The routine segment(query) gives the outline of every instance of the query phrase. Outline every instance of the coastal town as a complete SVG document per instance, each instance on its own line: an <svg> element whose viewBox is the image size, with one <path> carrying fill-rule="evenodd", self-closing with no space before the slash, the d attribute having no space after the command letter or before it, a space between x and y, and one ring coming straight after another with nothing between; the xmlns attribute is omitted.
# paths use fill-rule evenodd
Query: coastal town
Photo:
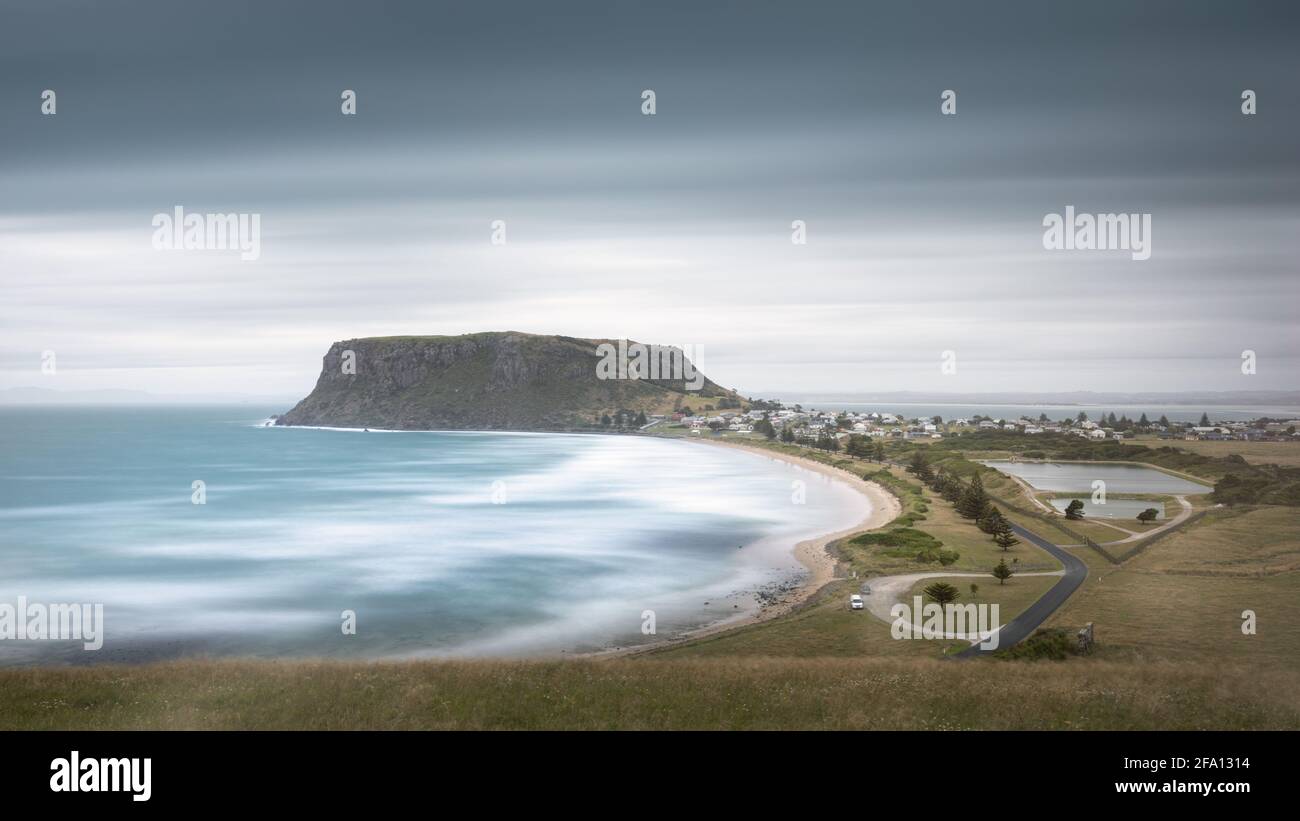
<svg viewBox="0 0 1300 821"><path fill-rule="evenodd" d="M773 437L789 442L812 443L832 439L844 446L853 435L890 440L939 440L946 436L975 431L1001 431L1023 434L1066 434L1093 440L1123 440L1143 436L1164 440L1280 442L1300 440L1300 419L1214 420L1205 412L1198 422L1172 422L1163 415L1152 421L1144 412L1135 420L1114 413L1079 411L1074 417L1051 420L1045 412L1033 419L1023 416L1014 419L977 415L947 419L937 415L928 418L908 417L888 412L833 412L759 401L763 408L696 413L681 412L647 417L646 428L663 423L683 426L698 434L710 431L739 433L764 432L770 424Z"/></svg>

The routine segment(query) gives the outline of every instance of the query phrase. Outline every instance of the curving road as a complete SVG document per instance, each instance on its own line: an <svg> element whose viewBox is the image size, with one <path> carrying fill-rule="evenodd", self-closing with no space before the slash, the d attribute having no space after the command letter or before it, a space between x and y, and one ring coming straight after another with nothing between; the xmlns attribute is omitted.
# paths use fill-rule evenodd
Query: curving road
<svg viewBox="0 0 1300 821"><path fill-rule="evenodd" d="M932 578L976 578L986 580L995 579L989 572L962 572L936 571L869 578L863 586L863 592L868 594L865 598L866 609L880 621L892 625L895 619L891 612L894 605L902 602L900 596L906 593L919 581ZM1022 572L1016 574L1016 578L1043 576L1063 576L1064 570L1044 572ZM974 641L978 635L960 633L950 634L946 632L944 638L956 638ZM911 625L904 622L906 638L911 636Z"/></svg>
<svg viewBox="0 0 1300 821"><path fill-rule="evenodd" d="M1035 630L1071 596L1087 577L1087 565L1073 554L1014 523L1010 523L1013 531L1020 537L1040 547L1058 559L1065 567L1060 581L1022 613L998 631L998 649L1011 647L1028 637ZM978 642L956 654L944 658L967 658L997 651L982 649ZM889 461L889 465L906 469L900 463Z"/></svg>
<svg viewBox="0 0 1300 821"><path fill-rule="evenodd" d="M1042 548L1062 562L1065 569L1061 580L1017 617L1002 627L998 634L998 649L1010 647L1026 638L1066 601L1087 577L1087 566L1076 556L1016 524L1011 525L1016 535ZM969 657L996 651L982 649L978 643L956 654L956 658Z"/></svg>

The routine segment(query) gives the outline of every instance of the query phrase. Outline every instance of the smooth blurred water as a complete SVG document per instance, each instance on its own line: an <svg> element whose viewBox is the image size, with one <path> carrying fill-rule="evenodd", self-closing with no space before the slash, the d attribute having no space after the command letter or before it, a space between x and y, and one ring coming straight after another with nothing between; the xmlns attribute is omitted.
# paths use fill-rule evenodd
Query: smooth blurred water
<svg viewBox="0 0 1300 821"><path fill-rule="evenodd" d="M141 660L192 654L286 656L530 655L592 650L644 641L642 611L655 610L659 637L747 613L762 587L789 584L805 573L790 552L797 539L852 526L868 512L865 499L839 482L765 457L718 447L646 437L507 433L394 433L258 427L270 410L235 407L21 408L0 410L0 602L104 603L107 626L104 650L87 654L78 643L0 640L0 662ZM342 610L357 612L358 634L344 637L340 628ZM191 482L206 483L206 505L191 504ZM792 481L806 484L806 504L792 503Z"/></svg>

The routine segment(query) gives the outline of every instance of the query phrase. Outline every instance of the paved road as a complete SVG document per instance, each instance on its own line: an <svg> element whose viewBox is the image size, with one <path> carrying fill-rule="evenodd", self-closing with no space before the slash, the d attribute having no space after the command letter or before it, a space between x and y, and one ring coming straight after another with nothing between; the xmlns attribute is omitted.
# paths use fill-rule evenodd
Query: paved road
<svg viewBox="0 0 1300 821"><path fill-rule="evenodd" d="M919 573L872 577L864 582L861 589L865 596L866 609L879 620L892 625L895 619L891 612L894 605L901 602L900 596L906 593L919 581L932 578L978 578L992 584L990 580L995 578L988 572L965 572L936 571ZM1064 576L1064 570L1057 571L1017 573L1015 577ZM954 638L974 640L978 633L945 633L945 638ZM910 637L912 626L904 621L905 637Z"/></svg>
<svg viewBox="0 0 1300 821"><path fill-rule="evenodd" d="M1193 507L1182 494L1173 496L1181 506L1180 513L1165 524L1145 532L1139 532L1129 531L1123 528L1117 528L1132 534L1122 540L1101 543L1103 547L1128 543L1149 538L1164 531L1178 526L1193 513ZM1107 521L1095 519L1113 527L1119 527Z"/></svg>
<svg viewBox="0 0 1300 821"><path fill-rule="evenodd" d="M1066 571L1060 581L1032 605L1000 630L998 636L998 649L1010 647L1026 638L1066 601L1087 577L1087 567L1082 561L1066 550L1030 532L1017 524L1011 523L1012 530L1019 536L1042 548L1062 562ZM955 655L957 659L996 651L981 649L977 643ZM899 463L889 462L892 466L906 468Z"/></svg>
<svg viewBox="0 0 1300 821"><path fill-rule="evenodd" d="M1010 647L1026 638L1066 601L1087 577L1087 567L1082 561L1067 551L1026 530L1018 525L1012 524L1013 531L1020 537L1042 548L1060 560L1066 569L1060 581L1022 613L1001 629L998 634L998 649ZM957 654L958 657L969 657L994 651L981 649L978 643Z"/></svg>
<svg viewBox="0 0 1300 821"><path fill-rule="evenodd" d="M1087 566L1071 553L1012 522L1012 530L1019 536L1042 548L1062 562L1065 569L1060 581L1022 613L1001 629L998 634L998 649L1010 647L1026 638L1066 601L1087 577ZM996 651L981 649L978 642L949 658L963 658ZM906 469L904 465L890 461L889 465Z"/></svg>

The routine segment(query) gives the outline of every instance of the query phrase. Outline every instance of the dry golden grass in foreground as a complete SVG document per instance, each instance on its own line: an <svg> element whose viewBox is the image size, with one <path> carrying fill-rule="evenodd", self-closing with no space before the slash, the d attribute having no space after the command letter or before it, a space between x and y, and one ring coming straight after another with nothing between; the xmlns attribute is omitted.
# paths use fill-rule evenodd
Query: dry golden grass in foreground
<svg viewBox="0 0 1300 821"><path fill-rule="evenodd" d="M1300 508L1268 506L1257 508L1219 509L1118 567L1108 565L1083 549L1075 552L1089 564L1091 574L1081 587L1044 625L1074 630L1086 622L1095 622L1101 656L1107 660L1165 660L1213 665L1224 663L1300 669ZM1243 612L1249 610L1257 615L1256 634L1242 634Z"/></svg>
<svg viewBox="0 0 1300 821"><path fill-rule="evenodd" d="M543 662L440 662L384 663L193 661L131 667L52 668L0 670L0 729L1034 729L1300 729L1300 672L1169 663L944 661L924 659L758 659L626 660Z"/></svg>

